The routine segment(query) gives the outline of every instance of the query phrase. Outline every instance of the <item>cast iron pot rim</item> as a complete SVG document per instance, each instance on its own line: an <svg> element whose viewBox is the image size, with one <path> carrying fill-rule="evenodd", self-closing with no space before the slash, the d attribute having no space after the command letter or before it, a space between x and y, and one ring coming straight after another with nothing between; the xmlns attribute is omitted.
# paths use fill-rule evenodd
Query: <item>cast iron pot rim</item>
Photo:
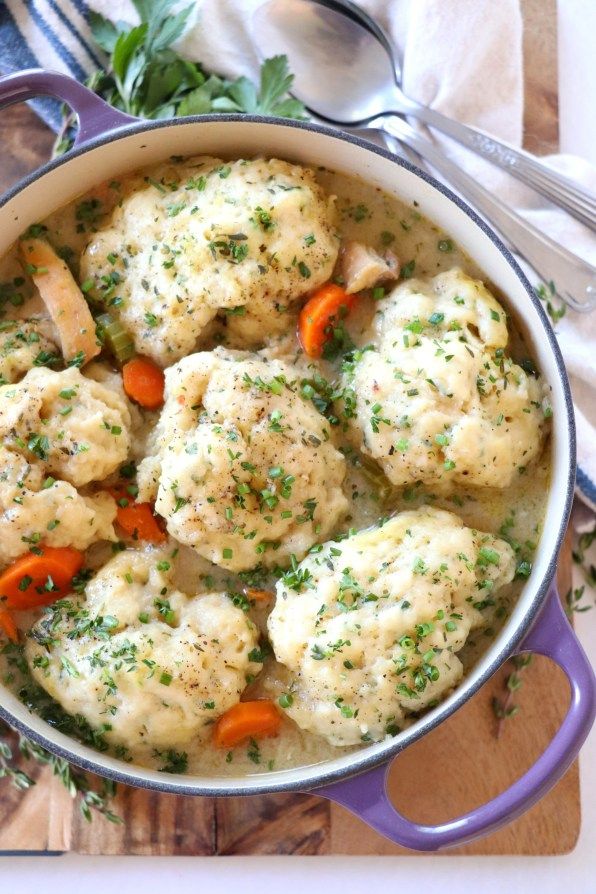
<svg viewBox="0 0 596 894"><path fill-rule="evenodd" d="M553 552L544 576L528 609L512 635L493 656L479 676L465 678L452 695L390 740L376 743L347 755L348 766L325 771L326 762L275 772L276 776L291 775L298 778L267 782L268 774L239 777L236 785L233 776L225 788L209 784L208 777L198 785L189 784L185 777L165 774L163 782L137 775L134 768L127 770L103 764L100 751L95 759L72 753L45 735L32 730L22 721L14 717L0 703L0 718L49 751L82 769L114 781L164 793L206 796L233 796L309 790L354 776L389 761L449 717L472 697L508 658L530 629L542 606L556 571L558 554L567 528L574 494L576 463L576 442L572 397L561 351L542 305L518 263L499 237L472 208L449 188L415 165L360 137L310 122L264 116L236 114L218 114L152 121L148 120L122 126L92 139L38 168L20 181L0 198L0 210L23 190L48 173L78 157L121 138L155 130L195 124L221 123L262 124L286 127L312 132L353 145L384 158L420 178L450 200L480 228L512 268L538 314L558 370L564 397L571 460L567 477L565 495ZM95 754L92 747L72 740L86 751ZM124 766L123 762L108 756L108 762ZM310 776L302 781L297 774L308 771ZM249 789L241 783L243 778L252 780ZM485 653L484 660L490 655L496 643Z"/></svg>

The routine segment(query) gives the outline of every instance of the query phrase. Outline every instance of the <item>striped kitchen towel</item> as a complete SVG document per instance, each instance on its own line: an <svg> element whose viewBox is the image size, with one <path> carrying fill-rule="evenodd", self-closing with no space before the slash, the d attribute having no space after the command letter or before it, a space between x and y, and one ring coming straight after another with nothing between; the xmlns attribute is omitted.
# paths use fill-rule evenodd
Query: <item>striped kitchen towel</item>
<svg viewBox="0 0 596 894"><path fill-rule="evenodd" d="M87 22L89 8L85 0L4 0L0 5L0 70L3 74L27 68L43 67L69 74L83 81L91 72L105 64L105 57L102 50L95 45ZM46 98L42 98L32 103L43 119L55 130L59 128L60 120L59 102Z"/></svg>
<svg viewBox="0 0 596 894"><path fill-rule="evenodd" d="M523 129L522 21L519 0L400 0L359 0L390 32L403 53L403 83L406 93L450 116L462 119L519 146ZM107 60L93 42L86 19L90 7L113 20L136 21L136 14L131 0L4 0L0 0L0 69L4 72L39 66L65 72L81 80ZM263 0L203 0L197 3L187 31L180 42L180 51L192 59L201 60L206 69L230 77L258 74L258 58L251 39L250 15ZM571 378L578 430L578 494L596 512L596 312L582 316L569 310L555 327ZM487 163L459 152L451 143L448 150L461 160L462 165L551 237L596 264L596 240L583 226L553 208ZM596 170L581 159L567 155L549 157L548 162L596 192ZM59 104L45 99L36 102L36 109L55 130L59 127ZM178 6L188 5L192 0L180 0ZM209 21L208 29L202 28L202 20Z"/></svg>

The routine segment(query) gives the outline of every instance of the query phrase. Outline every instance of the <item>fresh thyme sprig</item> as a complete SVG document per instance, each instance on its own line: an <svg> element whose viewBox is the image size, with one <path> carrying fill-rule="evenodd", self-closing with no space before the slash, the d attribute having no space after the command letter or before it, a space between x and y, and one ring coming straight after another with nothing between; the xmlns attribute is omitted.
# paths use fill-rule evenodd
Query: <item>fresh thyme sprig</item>
<svg viewBox="0 0 596 894"><path fill-rule="evenodd" d="M9 779L16 788L22 791L26 790L35 784L34 780L20 768L12 763L13 757L13 750L7 738L0 736L0 778ZM9 732L9 728L4 723L0 721L0 733L4 731Z"/></svg>
<svg viewBox="0 0 596 894"><path fill-rule="evenodd" d="M586 595L586 589L585 585L581 585L578 587L569 589L565 597L565 610L568 617L571 617L573 613L579 614L591 610L594 606L584 604L583 600Z"/></svg>
<svg viewBox="0 0 596 894"><path fill-rule="evenodd" d="M596 523L592 530L579 535L576 546L572 554L574 562L579 565L585 577L587 584L591 587L596 587L596 565L586 559L586 553L596 541Z"/></svg>
<svg viewBox="0 0 596 894"><path fill-rule="evenodd" d="M59 778L73 799L77 799L83 816L90 821L94 813L113 823L120 823L121 819L111 810L110 805L116 789L113 782L96 779L70 766L67 761L52 754L26 737L17 733L4 721L0 720L0 777L10 781L21 791L26 790L37 783L22 766L22 762L34 762L41 766L51 765L53 774ZM78 740L101 750L108 749L101 730L94 729L80 716L69 715L32 679L28 665L24 657L22 645L7 642L0 647L0 652L6 657L10 675L19 684L18 691L22 701L53 727Z"/></svg>
<svg viewBox="0 0 596 894"><path fill-rule="evenodd" d="M585 584L569 589L565 598L565 608L568 618L574 613L583 613L592 609L595 604L585 604L584 599L596 589L596 566L585 555L596 540L596 524L592 530L579 535L576 545L572 553L574 563L579 566L585 580ZM589 592L585 591L588 586Z"/></svg>
<svg viewBox="0 0 596 894"><path fill-rule="evenodd" d="M36 784L35 780L19 766L19 757L27 761L34 761L43 766L50 765L54 775L58 777L73 799L77 799L82 814L86 820L90 822L94 813L102 816L111 823L119 824L123 820L111 810L109 806L116 790L115 783L108 780L101 780L95 789L89 778L84 772L74 769L67 761L52 754L23 735L17 734L18 740L16 752L12 742L14 737L8 725L0 720L0 777L10 780L16 789L24 791Z"/></svg>
<svg viewBox="0 0 596 894"><path fill-rule="evenodd" d="M571 617L574 613L583 613L592 609L594 604L585 604L584 600L590 591L596 590L596 565L587 559L587 552L596 540L596 524L592 530L579 535L576 545L572 553L574 563L580 567L587 583L574 588L570 588L565 597L565 609L567 616ZM493 697L492 704L494 714L497 720L495 735L497 739L502 735L504 723L507 719L516 715L521 708L513 701L515 693L522 687L521 672L531 664L532 654L513 657L511 661L514 669L507 677L505 681L506 695L504 699Z"/></svg>
<svg viewBox="0 0 596 894"><path fill-rule="evenodd" d="M87 86L113 106L129 114L143 118L156 119L211 113L245 113L302 119L308 116L302 103L287 95L293 80L286 56L276 56L265 61L261 67L259 87L245 76L231 81L205 72L201 65L183 58L171 46L182 35L195 4L191 4L175 13L170 12L175 0L132 0L141 21L135 27L121 21L112 22L98 13L90 12L90 24L93 37L108 59L105 69L99 69L87 79ZM65 108L62 123L54 148L54 155L62 154L71 147L75 132L75 116Z"/></svg>
<svg viewBox="0 0 596 894"><path fill-rule="evenodd" d="M531 665L533 656L530 652L526 654L515 656L510 660L510 665L513 669L508 675L505 680L505 687L506 693L504 698L493 697L492 702L493 712L497 721L495 732L495 736L498 740L501 737L506 720L515 716L520 710L519 705L514 703L515 694L520 690L523 684L522 675L524 670Z"/></svg>

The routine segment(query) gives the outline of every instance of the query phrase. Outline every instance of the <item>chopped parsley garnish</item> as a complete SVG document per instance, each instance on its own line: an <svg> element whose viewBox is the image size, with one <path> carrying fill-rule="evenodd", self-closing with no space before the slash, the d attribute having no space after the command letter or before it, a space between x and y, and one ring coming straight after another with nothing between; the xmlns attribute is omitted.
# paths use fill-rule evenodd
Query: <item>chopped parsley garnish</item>
<svg viewBox="0 0 596 894"><path fill-rule="evenodd" d="M48 437L44 435L32 434L29 438L27 445L28 449L40 459L44 461L48 459L50 450L50 443Z"/></svg>
<svg viewBox="0 0 596 894"><path fill-rule="evenodd" d="M260 764L261 760L261 755L259 746L257 742L254 738L250 738L249 742L249 746L247 750L247 756L252 762L256 764Z"/></svg>
<svg viewBox="0 0 596 894"><path fill-rule="evenodd" d="M165 764L159 768L159 771L172 774L183 774L187 771L188 765L188 756L186 752L178 752L172 749L169 749L164 752L155 751L155 756L165 760Z"/></svg>
<svg viewBox="0 0 596 894"><path fill-rule="evenodd" d="M169 600L158 597L154 600L154 605L157 609L164 622L170 625L173 625L175 621L175 613L170 604Z"/></svg>
<svg viewBox="0 0 596 894"><path fill-rule="evenodd" d="M500 553L494 549L489 547L483 546L478 551L477 565L481 567L485 567L489 565L499 565L500 561Z"/></svg>
<svg viewBox="0 0 596 894"><path fill-rule="evenodd" d="M305 588L313 588L314 586L311 572L306 568L299 568L297 558L293 554L291 557L291 568L281 575L281 581L284 586L297 592L301 592Z"/></svg>
<svg viewBox="0 0 596 894"><path fill-rule="evenodd" d="M221 237L209 242L208 246L214 260L218 254L232 264L240 264L248 255L248 246L245 241L247 238L246 234L238 233L225 237Z"/></svg>
<svg viewBox="0 0 596 894"><path fill-rule="evenodd" d="M416 264L414 259L409 261L401 267L400 275L402 279L407 279L411 278L414 274Z"/></svg>
<svg viewBox="0 0 596 894"><path fill-rule="evenodd" d="M256 206L254 214L255 219L265 232L275 227L270 213L266 211L260 206Z"/></svg>

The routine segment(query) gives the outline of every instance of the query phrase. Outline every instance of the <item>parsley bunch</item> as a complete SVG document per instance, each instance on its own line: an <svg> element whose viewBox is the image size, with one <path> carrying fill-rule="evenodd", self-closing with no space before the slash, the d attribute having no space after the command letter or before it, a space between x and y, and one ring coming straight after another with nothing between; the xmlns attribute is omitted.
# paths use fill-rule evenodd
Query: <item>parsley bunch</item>
<svg viewBox="0 0 596 894"><path fill-rule="evenodd" d="M266 60L261 67L259 86L244 76L232 81L205 72L200 64L184 59L172 48L172 44L182 35L194 6L190 5L175 13L170 12L175 0L132 0L141 20L135 27L121 21L113 22L96 12L90 12L90 25L93 37L98 45L109 56L106 68L94 72L87 80L87 86L111 105L129 114L143 118L156 119L211 113L247 113L292 118L306 118L303 103L287 95L293 80L286 56L276 56ZM54 155L62 154L70 148L74 140L75 116L65 108L61 127L54 149Z"/></svg>

